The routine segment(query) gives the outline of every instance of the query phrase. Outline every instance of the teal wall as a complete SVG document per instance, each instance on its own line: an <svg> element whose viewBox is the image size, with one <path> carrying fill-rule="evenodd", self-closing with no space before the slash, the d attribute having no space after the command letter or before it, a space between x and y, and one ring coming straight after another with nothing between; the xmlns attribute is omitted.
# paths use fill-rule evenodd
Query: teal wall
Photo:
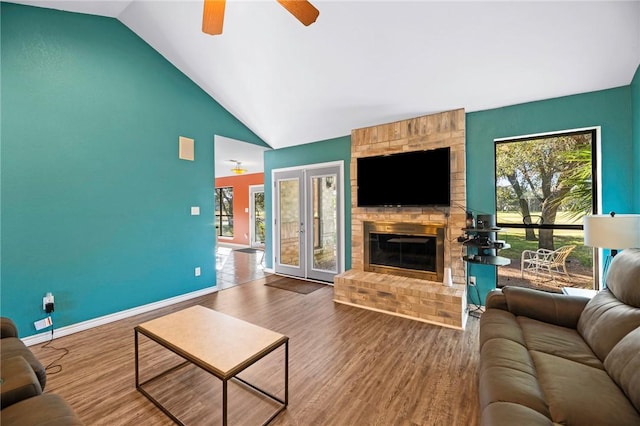
<svg viewBox="0 0 640 426"><path fill-rule="evenodd" d="M640 66L637 67L631 86L632 108L631 106L633 120L632 124L633 128L633 143L634 149L633 153L634 163L634 178L633 182L634 188L634 213L640 213Z"/></svg>
<svg viewBox="0 0 640 426"><path fill-rule="evenodd" d="M632 157L638 153L637 138L635 149L632 137L631 87L625 87L529 103L467 114L466 130L467 150L467 205L474 210L495 214L494 139L500 138L596 126L601 126L603 210L621 213L630 213L637 209L632 183L638 174L638 161ZM487 292L496 286L495 268L471 264L470 274L478 276L478 286L483 301Z"/></svg>
<svg viewBox="0 0 640 426"><path fill-rule="evenodd" d="M267 145L124 25L114 19L1 3L1 195L1 314L15 319L23 338L36 333L33 321L43 318L42 297L50 290L56 298L55 327L65 326L215 285L215 246L213 220L214 155L213 138L217 134L262 145ZM178 160L178 136L195 138L195 162ZM190 206L201 206L201 216L190 216ZM202 267L202 276L194 277L195 266Z"/></svg>
<svg viewBox="0 0 640 426"><path fill-rule="evenodd" d="M638 133L631 130L638 127L638 117L632 114L632 97L635 111L640 111L638 104L638 72L633 85L607 90L540 101L466 114L467 164L467 205L476 212L495 213L494 139L588 127L600 126L602 139L603 210L624 213L638 212L638 184L640 171L638 155L640 148ZM266 205L270 207L272 194L271 171L274 169L344 159L348 165L350 137L336 139L265 152L265 191ZM469 273L477 277L482 303L487 292L494 288L496 280L495 268L479 265L471 265ZM271 241L271 211L268 207L267 234L267 265L272 268ZM348 263L351 258L351 233L347 229L346 240ZM350 188L346 177L346 200L350 198ZM347 213L350 219L350 208L347 204ZM478 297L473 293L474 303Z"/></svg>
<svg viewBox="0 0 640 426"><path fill-rule="evenodd" d="M36 333L32 322L43 317L40 300L50 290L56 297L55 327L61 327L215 285L215 242L213 234L213 134L217 134L261 145L267 145L121 23L113 19L0 3L1 117L0 256L0 314L15 318L23 337ZM467 153L468 205L477 211L494 212L493 138L602 125L604 211L640 212L640 67L630 86L467 114ZM338 160L345 161L346 269L351 267L350 136L265 152L265 192L267 211L267 263L271 265L271 170ZM177 138L181 135L196 139L196 162L177 159ZM470 272L477 277L483 297L495 284L495 269L474 265ZM189 206L200 205L201 216L189 216ZM194 266L202 266L202 277L193 277Z"/></svg>
<svg viewBox="0 0 640 426"><path fill-rule="evenodd" d="M345 269L351 269L351 197L350 174L351 142L350 136L339 137L339 138L275 150L266 151L264 157L265 200L266 212L266 248L265 255L267 268L273 268L272 243L272 229L273 219L271 210L273 193L272 171L276 169L336 161L344 161L344 188L345 210Z"/></svg>

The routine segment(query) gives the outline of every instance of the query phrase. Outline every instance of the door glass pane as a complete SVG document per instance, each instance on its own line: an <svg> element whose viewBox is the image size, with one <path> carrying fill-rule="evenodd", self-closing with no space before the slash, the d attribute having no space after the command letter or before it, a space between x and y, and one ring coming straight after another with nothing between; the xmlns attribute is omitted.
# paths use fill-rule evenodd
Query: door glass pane
<svg viewBox="0 0 640 426"><path fill-rule="evenodd" d="M337 263L337 192L336 183L337 179L335 175L316 177L312 177L313 240L313 269L335 272Z"/></svg>
<svg viewBox="0 0 640 426"><path fill-rule="evenodd" d="M295 179L290 180L279 180L279 191L280 197L279 201L280 211L280 245L279 262L284 265L296 266L300 266L300 208L299 180Z"/></svg>
<svg viewBox="0 0 640 426"><path fill-rule="evenodd" d="M215 188L215 213L217 236L233 237L233 187Z"/></svg>
<svg viewBox="0 0 640 426"><path fill-rule="evenodd" d="M254 195L254 228L254 243L259 244L264 244L265 238L265 221L264 198L264 192L255 192Z"/></svg>

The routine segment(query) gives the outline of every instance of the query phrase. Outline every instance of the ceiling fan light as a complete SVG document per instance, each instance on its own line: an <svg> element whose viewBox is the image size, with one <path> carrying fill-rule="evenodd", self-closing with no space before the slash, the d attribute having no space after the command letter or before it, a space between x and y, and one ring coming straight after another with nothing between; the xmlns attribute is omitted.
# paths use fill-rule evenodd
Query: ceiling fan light
<svg viewBox="0 0 640 426"><path fill-rule="evenodd" d="M244 169L240 167L241 162L236 161L236 165L234 168L230 169L234 174L239 175L243 174L247 172L247 169Z"/></svg>

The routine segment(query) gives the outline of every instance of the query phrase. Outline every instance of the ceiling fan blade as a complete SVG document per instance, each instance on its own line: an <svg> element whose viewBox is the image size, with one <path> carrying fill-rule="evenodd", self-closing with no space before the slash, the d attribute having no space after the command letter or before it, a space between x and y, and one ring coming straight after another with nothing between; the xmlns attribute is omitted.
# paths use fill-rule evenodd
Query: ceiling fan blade
<svg viewBox="0 0 640 426"><path fill-rule="evenodd" d="M203 20L202 27L202 32L212 35L218 35L222 33L226 0L204 0Z"/></svg>
<svg viewBox="0 0 640 426"><path fill-rule="evenodd" d="M306 26L308 26L316 21L316 20L319 15L319 10L314 7L309 1L305 0L277 0L284 8L297 18L300 22Z"/></svg>

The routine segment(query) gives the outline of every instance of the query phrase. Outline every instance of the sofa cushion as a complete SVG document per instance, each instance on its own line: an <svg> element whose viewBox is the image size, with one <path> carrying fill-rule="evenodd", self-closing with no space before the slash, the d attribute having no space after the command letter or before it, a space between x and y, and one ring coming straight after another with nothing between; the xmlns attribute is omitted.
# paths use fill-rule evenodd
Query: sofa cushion
<svg viewBox="0 0 640 426"><path fill-rule="evenodd" d="M606 359L604 364L609 374L631 401L637 410L640 412L640 328L637 328L622 339L610 352Z"/></svg>
<svg viewBox="0 0 640 426"><path fill-rule="evenodd" d="M534 351L530 352L536 368L539 383L551 413L551 420L557 423L569 425L640 425L640 415L625 395L605 371L583 364L545 353Z"/></svg>
<svg viewBox="0 0 640 426"><path fill-rule="evenodd" d="M73 411L60 396L53 394L45 394L34 397L21 401L6 408L0 411L0 425L5 426L82 426L83 424Z"/></svg>
<svg viewBox="0 0 640 426"><path fill-rule="evenodd" d="M525 347L508 339L496 338L486 342L482 348L481 353L482 363L480 367L479 380L481 391L480 398L480 404L483 408L494 402L510 402L522 405L536 411L549 418L550 414L536 376L531 357Z"/></svg>
<svg viewBox="0 0 640 426"><path fill-rule="evenodd" d="M608 290L604 290L597 293L586 306L578 322L578 331L600 360L604 361L611 350L618 342L630 332L640 326L640 309L627 305L620 301Z"/></svg>
<svg viewBox="0 0 640 426"><path fill-rule="evenodd" d="M0 342L1 348L1 359L3 360L14 357L19 356L23 357L32 367L40 383L42 390L44 390L46 382L46 372L44 367L23 342L18 337L2 338Z"/></svg>
<svg viewBox="0 0 640 426"><path fill-rule="evenodd" d="M607 274L606 279L606 283L609 290L620 301L633 307L640 308L640 248L624 250L614 257Z"/></svg>
<svg viewBox="0 0 640 426"><path fill-rule="evenodd" d="M526 341L526 345L528 349L551 354L565 358L588 365L595 368L604 369L603 363L598 359L584 340L575 329L563 327L535 320L525 317L516 317L519 323Z"/></svg>
<svg viewBox="0 0 640 426"><path fill-rule="evenodd" d="M507 311L496 309L489 309L482 314L480 318L480 348L482 348L485 342L495 338L503 338L517 342L525 347L525 341L520 327L514 315Z"/></svg>
<svg viewBox="0 0 640 426"><path fill-rule="evenodd" d="M536 411L518 404L507 402L495 402L486 407L482 412L481 421L481 425L504 426L524 425L531 426L552 426L553 424L550 419Z"/></svg>
<svg viewBox="0 0 640 426"><path fill-rule="evenodd" d="M0 364L0 408L5 408L19 401L41 394L42 390L39 382L33 370L24 358L20 356L16 356L2 360Z"/></svg>
<svg viewBox="0 0 640 426"><path fill-rule="evenodd" d="M495 367L502 367L514 369L535 376L536 374L533 362L526 347L523 346L516 342L506 339L498 338L487 341L481 350L480 371L486 368Z"/></svg>

